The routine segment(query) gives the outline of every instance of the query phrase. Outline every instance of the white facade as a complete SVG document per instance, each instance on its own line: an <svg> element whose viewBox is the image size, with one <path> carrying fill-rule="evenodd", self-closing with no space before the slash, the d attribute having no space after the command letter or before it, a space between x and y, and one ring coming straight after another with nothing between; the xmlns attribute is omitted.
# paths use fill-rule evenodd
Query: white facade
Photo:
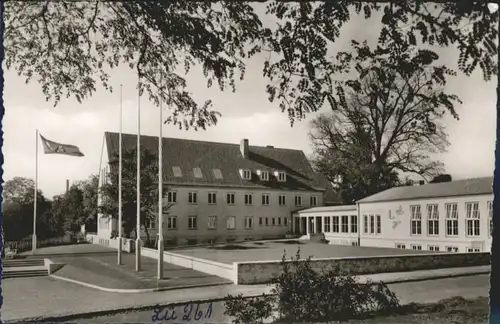
<svg viewBox="0 0 500 324"><path fill-rule="evenodd" d="M460 252L490 252L491 246L490 224L492 215L491 206L493 195L482 195L445 197L426 199L359 203L360 227L360 242L362 246L415 249L439 251Z"/></svg>
<svg viewBox="0 0 500 324"><path fill-rule="evenodd" d="M298 220L299 226L299 232L304 235L309 235L319 233L323 233L329 244L346 245L359 245L359 223L356 205L348 206L332 206L316 207L299 211L295 216Z"/></svg>

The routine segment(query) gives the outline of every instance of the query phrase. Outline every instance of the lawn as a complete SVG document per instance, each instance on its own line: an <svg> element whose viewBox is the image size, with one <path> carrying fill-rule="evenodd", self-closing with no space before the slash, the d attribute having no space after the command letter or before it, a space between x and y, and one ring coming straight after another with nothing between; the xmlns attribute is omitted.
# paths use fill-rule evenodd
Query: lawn
<svg viewBox="0 0 500 324"><path fill-rule="evenodd" d="M281 260L284 252L290 257L295 255L299 247L302 257L323 258L360 257L398 255L419 254L423 254L434 253L427 251L420 251L386 248L364 247L359 247L344 245L332 245L315 242L295 240L279 240L277 241L269 241L253 242L235 243L203 247L189 248L180 249L170 251L174 253L229 264L236 262L254 261L269 260L267 261Z"/></svg>

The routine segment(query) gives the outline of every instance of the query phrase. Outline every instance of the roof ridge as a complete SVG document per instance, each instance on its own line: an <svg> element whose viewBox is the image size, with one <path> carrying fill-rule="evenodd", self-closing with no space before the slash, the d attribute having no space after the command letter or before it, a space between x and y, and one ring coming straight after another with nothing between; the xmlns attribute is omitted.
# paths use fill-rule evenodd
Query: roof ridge
<svg viewBox="0 0 500 324"><path fill-rule="evenodd" d="M163 136L162 139L173 140L202 143L210 144L225 145L233 145L238 146L241 144L235 143L219 142L213 141L197 140L193 139L189 139L174 137L167 137ZM272 146L272 147L265 146L259 145L251 145L250 143L249 147L260 148L272 149L276 150L299 151L304 153L305 156L305 154L302 149L281 148ZM137 135L138 134L124 133L122 131L122 136L132 136L136 137ZM149 135L145 134L141 134L141 137L149 137L158 138L158 136ZM119 132L114 132L106 131L105 133L118 136Z"/></svg>

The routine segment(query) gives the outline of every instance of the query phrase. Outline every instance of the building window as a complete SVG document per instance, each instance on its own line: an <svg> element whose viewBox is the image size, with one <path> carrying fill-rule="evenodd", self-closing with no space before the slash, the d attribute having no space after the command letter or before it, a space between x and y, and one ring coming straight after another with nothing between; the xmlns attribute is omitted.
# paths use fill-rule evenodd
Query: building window
<svg viewBox="0 0 500 324"><path fill-rule="evenodd" d="M401 249L406 249L406 248L405 244L402 244L396 243L396 248Z"/></svg>
<svg viewBox="0 0 500 324"><path fill-rule="evenodd" d="M358 229L357 219L357 215L352 215L350 216L351 220L351 233L357 233Z"/></svg>
<svg viewBox="0 0 500 324"><path fill-rule="evenodd" d="M346 216L341 216L341 232L344 233L348 233L349 231L349 227L348 220L349 222L349 217L345 215Z"/></svg>
<svg viewBox="0 0 500 324"><path fill-rule="evenodd" d="M445 204L446 216L446 235L449 236L458 236L458 217L457 204L455 203Z"/></svg>
<svg viewBox="0 0 500 324"><path fill-rule="evenodd" d="M470 253L480 252L482 251L478 248L467 248L467 252Z"/></svg>
<svg viewBox="0 0 500 324"><path fill-rule="evenodd" d="M438 246L433 245L429 245L428 248L429 251L439 252L440 251L440 247Z"/></svg>
<svg viewBox="0 0 500 324"><path fill-rule="evenodd" d="M262 171L260 177L261 180L264 181L269 181L269 172L267 171Z"/></svg>
<svg viewBox="0 0 500 324"><path fill-rule="evenodd" d="M245 205L252 205L253 202L252 201L253 195L251 194L245 194Z"/></svg>
<svg viewBox="0 0 500 324"><path fill-rule="evenodd" d="M492 201L488 201L487 203L488 217L489 223L488 221L489 227L489 233L490 237L492 236L493 226L493 206Z"/></svg>
<svg viewBox="0 0 500 324"><path fill-rule="evenodd" d="M296 195L295 198L295 205L298 206L302 206L302 197L298 195Z"/></svg>
<svg viewBox="0 0 500 324"><path fill-rule="evenodd" d="M216 229L217 227L217 216L209 216L208 219L208 228L211 229Z"/></svg>
<svg viewBox="0 0 500 324"><path fill-rule="evenodd" d="M368 234L368 217L369 216L365 215L363 217L364 222L363 231L366 234Z"/></svg>
<svg viewBox="0 0 500 324"><path fill-rule="evenodd" d="M286 217L284 217L284 226L288 226L288 218Z"/></svg>
<svg viewBox="0 0 500 324"><path fill-rule="evenodd" d="M420 245L411 245L411 249L416 250L422 250L422 246Z"/></svg>
<svg viewBox="0 0 500 324"><path fill-rule="evenodd" d="M269 226L269 219L267 216L265 219L265 225L268 226Z"/></svg>
<svg viewBox="0 0 500 324"><path fill-rule="evenodd" d="M410 205L411 217L411 235L421 235L422 226L421 221L421 212L420 205L412 205L411 207Z"/></svg>
<svg viewBox="0 0 500 324"><path fill-rule="evenodd" d="M332 232L337 233L339 233L339 216L333 216L332 219L333 219L332 222L333 223L332 228Z"/></svg>
<svg viewBox="0 0 500 324"><path fill-rule="evenodd" d="M173 166L172 169L174 176L175 177L182 177L182 173L181 168L177 166Z"/></svg>
<svg viewBox="0 0 500 324"><path fill-rule="evenodd" d="M331 218L329 217L325 217L324 220L324 232L328 233L329 232L331 231Z"/></svg>
<svg viewBox="0 0 500 324"><path fill-rule="evenodd" d="M226 228L229 229L235 229L235 216L228 216L226 222Z"/></svg>
<svg viewBox="0 0 500 324"><path fill-rule="evenodd" d="M245 169L241 171L242 178L246 180L251 180L251 171L247 169Z"/></svg>
<svg viewBox="0 0 500 324"><path fill-rule="evenodd" d="M479 236L480 234L480 222L479 203L477 202L469 202L471 203L466 203L466 218L467 232L467 236Z"/></svg>
<svg viewBox="0 0 500 324"><path fill-rule="evenodd" d="M263 224L263 217L259 217L259 226L262 226Z"/></svg>
<svg viewBox="0 0 500 324"><path fill-rule="evenodd" d="M209 192L208 195L208 203L211 204L216 204L216 192Z"/></svg>
<svg viewBox="0 0 500 324"><path fill-rule="evenodd" d="M188 195L188 203L191 204L197 204L197 192L190 192Z"/></svg>
<svg viewBox="0 0 500 324"><path fill-rule="evenodd" d="M380 215L376 215L376 234L381 234L381 217Z"/></svg>
<svg viewBox="0 0 500 324"><path fill-rule="evenodd" d="M310 206L316 206L317 204L317 197L315 196L311 196L310 199Z"/></svg>
<svg viewBox="0 0 500 324"><path fill-rule="evenodd" d="M156 229L156 222L158 221L155 216L155 218L153 219L147 218L146 221L146 225L148 229L154 229L152 230Z"/></svg>
<svg viewBox="0 0 500 324"><path fill-rule="evenodd" d="M459 251L458 247L448 246L446 248L447 253L448 252L457 252Z"/></svg>
<svg viewBox="0 0 500 324"><path fill-rule="evenodd" d="M279 195L279 204L280 206L284 206L286 203L285 195Z"/></svg>
<svg viewBox="0 0 500 324"><path fill-rule="evenodd" d="M285 182L286 180L286 173L284 172L278 172L278 181L281 182Z"/></svg>
<svg viewBox="0 0 500 324"><path fill-rule="evenodd" d="M272 226L275 226L276 225L276 221L275 217L272 217Z"/></svg>
<svg viewBox="0 0 500 324"><path fill-rule="evenodd" d="M177 201L177 192L175 191L169 191L167 194L167 202L170 203L176 203Z"/></svg>
<svg viewBox="0 0 500 324"><path fill-rule="evenodd" d="M235 203L235 194L233 193L228 193L227 196L227 204L230 205L234 205Z"/></svg>
<svg viewBox="0 0 500 324"><path fill-rule="evenodd" d="M278 222L278 226L281 226L281 217L279 217L277 218Z"/></svg>
<svg viewBox="0 0 500 324"><path fill-rule="evenodd" d="M167 221L167 229L172 230L178 229L177 228L177 217L175 216L168 216Z"/></svg>
<svg viewBox="0 0 500 324"><path fill-rule="evenodd" d="M215 169L211 170L213 171L213 174L216 180L217 179L219 180L223 178L222 173L220 169Z"/></svg>
<svg viewBox="0 0 500 324"><path fill-rule="evenodd" d="M250 229L253 228L253 217L251 216L246 216L245 219L245 227L246 229Z"/></svg>
<svg viewBox="0 0 500 324"><path fill-rule="evenodd" d="M375 230L375 217L374 215L370 215L370 234L374 234Z"/></svg>
<svg viewBox="0 0 500 324"><path fill-rule="evenodd" d="M262 205L269 205L269 194L262 194Z"/></svg>
<svg viewBox="0 0 500 324"><path fill-rule="evenodd" d="M188 219L188 229L195 230L193 229L197 229L197 216L189 216Z"/></svg>
<svg viewBox="0 0 500 324"><path fill-rule="evenodd" d="M203 178L203 175L201 169L198 167L197 167L193 169L194 177L197 178Z"/></svg>
<svg viewBox="0 0 500 324"><path fill-rule="evenodd" d="M438 206L437 204L433 204L431 205L427 205L428 223L428 235L432 236L436 236L439 235L439 215Z"/></svg>

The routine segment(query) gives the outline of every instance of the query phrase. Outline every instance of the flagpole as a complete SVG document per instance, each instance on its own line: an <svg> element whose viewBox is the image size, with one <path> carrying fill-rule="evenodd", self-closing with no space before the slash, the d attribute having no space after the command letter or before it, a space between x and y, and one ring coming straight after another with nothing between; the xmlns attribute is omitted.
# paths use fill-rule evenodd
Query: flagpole
<svg viewBox="0 0 500 324"><path fill-rule="evenodd" d="M118 181L118 250L117 248L118 254L118 259L117 261L118 265L122 265L122 120L123 120L122 116L123 112L122 107L122 86L120 83L120 108L119 119L120 117L119 126L119 167L118 172L119 176Z"/></svg>
<svg viewBox="0 0 500 324"><path fill-rule="evenodd" d="M36 162L35 171L35 177L34 198L34 205L33 222L33 226L32 245L32 253L35 254L35 251L37 247L36 227L37 213L37 201L38 179L38 129L36 129L36 139L35 160L35 164Z"/></svg>
<svg viewBox="0 0 500 324"><path fill-rule="evenodd" d="M158 187L159 196L158 207L158 269L158 273L157 278L162 280L163 276L163 253L164 249L163 240L163 187L162 168L163 166L162 155L163 157L162 148L163 141L162 137L163 115L161 93L160 96L160 123L158 149Z"/></svg>
<svg viewBox="0 0 500 324"><path fill-rule="evenodd" d="M137 187L136 189L137 193L136 204L137 208L136 217L136 240L135 244L136 256L136 272L140 271L141 267L141 241L140 234L141 230L140 215L141 208L140 199L140 152L141 154L140 147L140 120L141 122L140 115L140 80L139 78L138 89L138 111L137 109L138 117L137 142L137 160L136 167L137 173L136 177L137 179Z"/></svg>

